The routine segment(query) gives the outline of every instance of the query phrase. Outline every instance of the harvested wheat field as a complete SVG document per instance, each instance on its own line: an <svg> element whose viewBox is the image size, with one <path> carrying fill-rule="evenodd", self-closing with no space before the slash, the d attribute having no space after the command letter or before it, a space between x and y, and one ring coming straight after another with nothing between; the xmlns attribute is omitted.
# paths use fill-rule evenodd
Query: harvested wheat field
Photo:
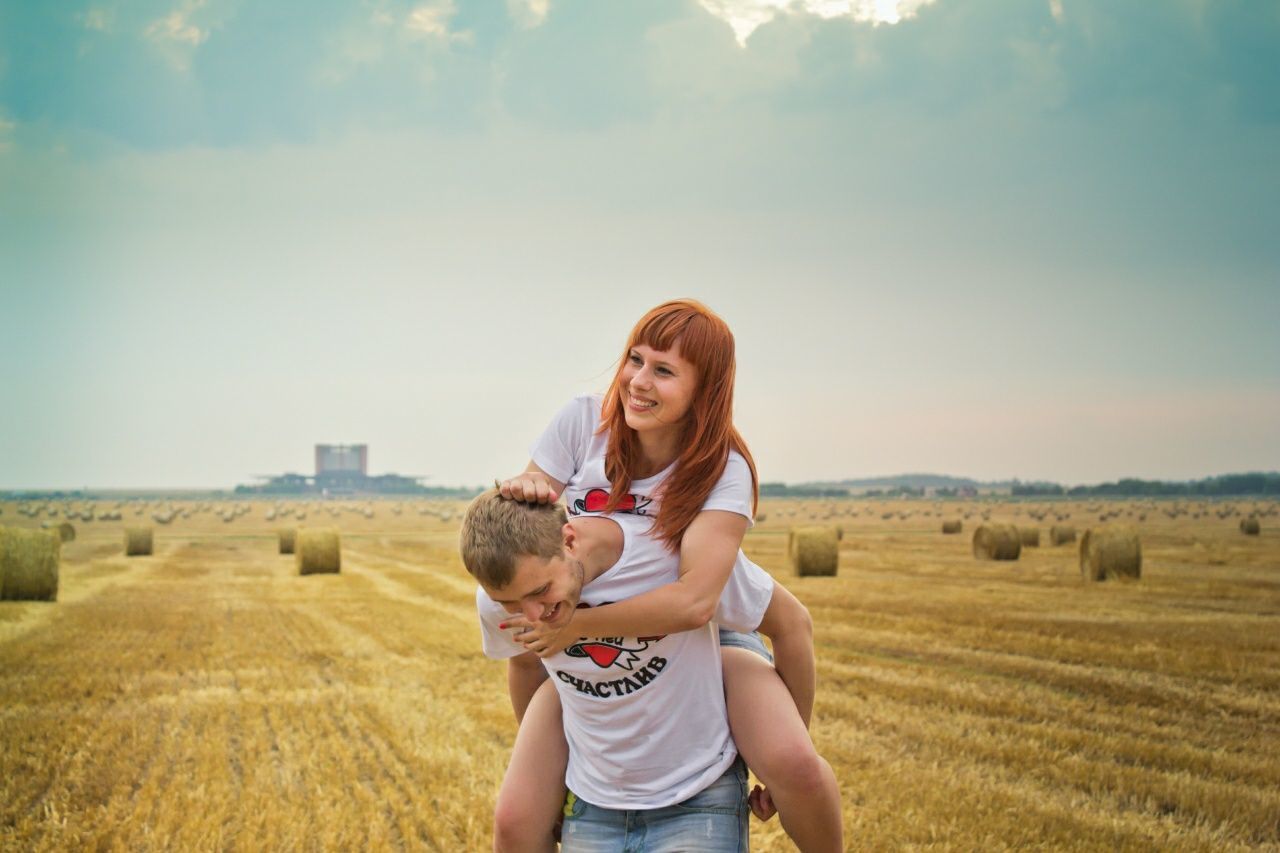
<svg viewBox="0 0 1280 853"><path fill-rule="evenodd" d="M766 501L745 550L807 604L815 620L819 683L813 737L840 777L849 849L1280 850L1280 541L1270 503L1235 501L1239 514L1263 516L1260 536L1241 535L1238 515L1221 518L1222 505L1181 502L934 503L920 502ZM459 502L352 502L125 503L122 521L96 519L103 507L58 502L52 509L92 515L62 547L58 602L0 602L0 849L207 850L488 850L491 808L515 731L502 666L481 656L471 583L454 551ZM1141 580L1084 582L1077 543L1026 549L1014 562L975 561L968 537L941 534L944 517L1027 525L1030 511L1087 531L1111 515L1139 532L1143 558ZM279 554L278 533L299 515L341 533L342 573L298 576L293 556ZM785 552L791 526L841 525L838 576L793 577ZM152 555L125 558L122 530L156 514L174 517L155 529ZM789 850L778 823L751 820L753 850ZM27 514L6 503L3 524L37 528L51 507Z"/></svg>

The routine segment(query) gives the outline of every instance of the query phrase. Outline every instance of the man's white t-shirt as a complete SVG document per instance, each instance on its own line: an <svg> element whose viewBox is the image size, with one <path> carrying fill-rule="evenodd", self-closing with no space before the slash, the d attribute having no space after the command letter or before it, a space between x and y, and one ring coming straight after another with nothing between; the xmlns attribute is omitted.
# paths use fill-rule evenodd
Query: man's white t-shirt
<svg viewBox="0 0 1280 853"><path fill-rule="evenodd" d="M608 434L599 434L602 395L588 394L574 397L558 413L530 450L531 459L544 471L565 485L563 499L570 516L602 515L612 486L604 471ZM759 624L773 592L773 578L751 561L739 549L731 576L737 583L727 585L721 600L722 605L726 596L741 596L732 609L735 614L752 614L747 623L718 609L714 620L724 627L740 631L753 631ZM751 524L754 487L750 469L744 457L736 451L730 451L724 471L702 505L702 509L734 512L747 518ZM661 500L660 487L674 467L675 463L654 476L631 482L628 496L611 515L619 519L632 516L643 520L643 536L646 547L665 550L665 546L653 536L648 528L656 519Z"/></svg>
<svg viewBox="0 0 1280 853"><path fill-rule="evenodd" d="M730 766L737 752L729 732L716 624L665 636L583 638L562 653L543 661L560 695L569 754L566 784L583 800L603 808L652 809L679 803L706 788ZM616 564L583 588L581 602L589 607L623 600L678 580L679 557L650 534L659 498L656 491L671 469L631 485L631 497L611 517L623 530L623 550ZM564 407L530 452L534 462L566 486L564 498L572 515L601 514L610 484L604 474L605 436L595 436L600 410L599 396L580 396ZM740 552L717 607L715 622L737 630L750 631L758 625L773 593L773 579ZM725 470L702 508L735 512L751 519L752 484L749 469L741 455L732 452ZM526 650L496 626L508 617L505 610L477 588L485 655L508 659Z"/></svg>

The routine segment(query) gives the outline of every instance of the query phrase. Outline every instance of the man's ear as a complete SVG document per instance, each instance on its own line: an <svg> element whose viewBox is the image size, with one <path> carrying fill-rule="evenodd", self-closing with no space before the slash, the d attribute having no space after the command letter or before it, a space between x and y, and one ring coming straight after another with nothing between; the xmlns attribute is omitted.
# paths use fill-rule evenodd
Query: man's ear
<svg viewBox="0 0 1280 853"><path fill-rule="evenodd" d="M570 523L566 522L562 527L562 543L566 551L573 553L580 539L578 533Z"/></svg>

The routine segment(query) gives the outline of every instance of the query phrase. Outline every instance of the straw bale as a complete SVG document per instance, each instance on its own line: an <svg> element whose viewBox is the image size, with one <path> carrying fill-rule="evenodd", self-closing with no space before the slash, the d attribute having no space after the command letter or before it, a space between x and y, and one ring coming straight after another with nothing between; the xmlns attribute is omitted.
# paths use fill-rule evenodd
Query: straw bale
<svg viewBox="0 0 1280 853"><path fill-rule="evenodd" d="M56 531L30 530L0 527L0 600L56 601L58 588L61 540Z"/></svg>
<svg viewBox="0 0 1280 853"><path fill-rule="evenodd" d="M944 521L942 525L942 534L958 534L962 532L962 521L958 520L952 520L950 521Z"/></svg>
<svg viewBox="0 0 1280 853"><path fill-rule="evenodd" d="M323 573L340 573L341 555L339 533L335 528L300 528L296 531L295 546L295 562L300 575Z"/></svg>
<svg viewBox="0 0 1280 853"><path fill-rule="evenodd" d="M1257 517L1250 517L1241 519L1239 526L1241 532L1247 535L1260 535L1260 523Z"/></svg>
<svg viewBox="0 0 1280 853"><path fill-rule="evenodd" d="M151 527L127 527L124 532L125 538L125 556L148 556L153 554L153 532Z"/></svg>
<svg viewBox="0 0 1280 853"><path fill-rule="evenodd" d="M788 550L792 565L799 576L835 576L838 570L839 542L837 528L828 526L797 527L791 531Z"/></svg>
<svg viewBox="0 0 1280 853"><path fill-rule="evenodd" d="M1132 528L1116 525L1087 530L1080 539L1080 564L1082 575L1086 581L1100 581L1112 578L1140 578L1142 561L1141 546L1137 534Z"/></svg>
<svg viewBox="0 0 1280 853"><path fill-rule="evenodd" d="M1021 539L1017 528L1010 524L990 523L976 527L973 539L973 551L975 558L985 560L1017 560L1021 552Z"/></svg>
<svg viewBox="0 0 1280 853"><path fill-rule="evenodd" d="M74 541L76 537L76 532L74 526L65 521L55 526L60 538L60 541L64 543L70 541Z"/></svg>
<svg viewBox="0 0 1280 853"><path fill-rule="evenodd" d="M1056 546L1076 541L1076 531L1073 526L1059 525L1055 525L1050 528L1050 544Z"/></svg>
<svg viewBox="0 0 1280 853"><path fill-rule="evenodd" d="M282 528L277 531L278 535L278 554L295 554L296 528Z"/></svg>
<svg viewBox="0 0 1280 853"><path fill-rule="evenodd" d="M1018 532L1023 547L1040 547L1040 533L1039 528L1019 527Z"/></svg>

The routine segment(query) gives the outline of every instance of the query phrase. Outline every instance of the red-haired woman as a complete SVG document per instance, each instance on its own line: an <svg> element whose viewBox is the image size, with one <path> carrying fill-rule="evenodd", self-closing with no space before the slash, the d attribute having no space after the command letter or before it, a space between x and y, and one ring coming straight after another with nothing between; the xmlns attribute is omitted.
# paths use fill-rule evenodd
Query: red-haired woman
<svg viewBox="0 0 1280 853"><path fill-rule="evenodd" d="M677 299L654 308L633 328L617 372L603 397L579 397L564 408L536 444L527 471L501 484L503 497L546 503L564 495L571 515L602 513L650 517L644 533L678 560L679 580L628 599L534 622L519 618L508 620L519 642L542 658L560 653L579 637L640 637L700 629L713 619L731 572L745 570L740 546L756 509L758 490L754 461L732 421L735 360L733 335L723 320L697 301ZM765 581L759 630L773 638L775 665L757 636L721 630L723 673L730 730L742 756L764 785L751 793L751 810L766 820L776 808L789 835L803 851L843 849L839 791L830 765L816 753L807 732L816 681L810 615L792 594L752 566ZM495 812L495 848L502 850L551 849L552 828L564 798L564 770L567 753L557 693L545 682L529 703ZM546 676L540 665L523 676L535 680Z"/></svg>

